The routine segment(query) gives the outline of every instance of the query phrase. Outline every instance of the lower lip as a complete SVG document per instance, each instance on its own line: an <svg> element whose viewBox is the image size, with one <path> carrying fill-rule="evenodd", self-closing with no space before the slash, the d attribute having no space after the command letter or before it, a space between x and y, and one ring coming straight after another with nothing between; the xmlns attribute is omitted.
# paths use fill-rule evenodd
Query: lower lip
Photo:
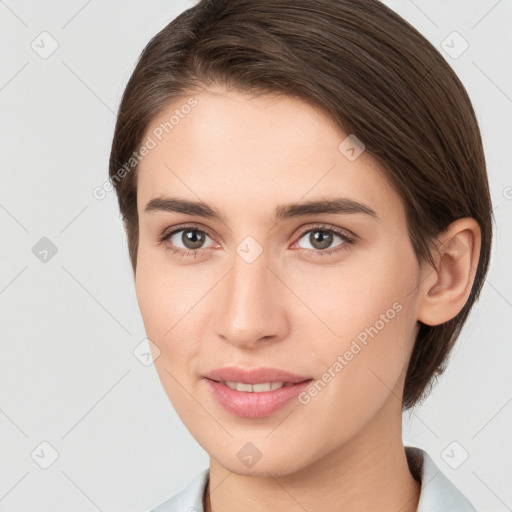
<svg viewBox="0 0 512 512"><path fill-rule="evenodd" d="M228 411L240 417L257 418L268 416L274 413L283 407L308 387L312 379L289 386L284 386L276 390L265 392L243 392L232 389L222 383L205 378L211 392L218 402Z"/></svg>

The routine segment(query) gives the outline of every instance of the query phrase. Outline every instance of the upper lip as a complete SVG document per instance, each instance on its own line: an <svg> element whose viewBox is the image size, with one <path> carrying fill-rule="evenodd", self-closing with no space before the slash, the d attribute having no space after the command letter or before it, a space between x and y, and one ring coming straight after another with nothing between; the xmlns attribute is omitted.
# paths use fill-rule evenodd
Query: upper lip
<svg viewBox="0 0 512 512"><path fill-rule="evenodd" d="M273 368L263 367L248 369L250 368L232 367L216 368L203 376L214 381L229 381L250 384L256 384L273 382L292 383L298 383L306 380L310 380L310 377L296 375L284 370Z"/></svg>

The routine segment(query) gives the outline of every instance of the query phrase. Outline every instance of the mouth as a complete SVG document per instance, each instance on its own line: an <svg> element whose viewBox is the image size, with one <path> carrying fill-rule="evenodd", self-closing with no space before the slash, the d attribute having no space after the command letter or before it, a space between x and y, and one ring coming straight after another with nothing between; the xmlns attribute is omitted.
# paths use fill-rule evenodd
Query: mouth
<svg viewBox="0 0 512 512"><path fill-rule="evenodd" d="M313 379L306 379L295 382L274 381L253 383L235 381L215 380L205 377L205 381L213 398L223 409L238 417L256 419L270 416L287 406L291 406L293 400L309 386Z"/></svg>
<svg viewBox="0 0 512 512"><path fill-rule="evenodd" d="M212 381L217 382L226 386L233 390L241 392L246 392L259 393L272 391L280 389L283 387L293 386L298 383L286 382L269 382L250 384L250 383L231 381ZM310 379L304 379L307 380L312 380Z"/></svg>
<svg viewBox="0 0 512 512"><path fill-rule="evenodd" d="M255 368L233 367L221 367L204 374L204 377L217 382L230 383L237 385L249 384L253 386L259 384L263 384L278 385L276 384L291 385L296 384L312 378L309 376L299 375L278 368L262 367Z"/></svg>

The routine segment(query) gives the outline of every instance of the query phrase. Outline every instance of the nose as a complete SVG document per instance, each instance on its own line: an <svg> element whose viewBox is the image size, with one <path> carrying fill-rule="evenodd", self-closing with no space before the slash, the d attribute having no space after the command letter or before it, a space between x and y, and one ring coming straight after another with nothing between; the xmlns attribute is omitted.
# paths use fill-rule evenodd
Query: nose
<svg viewBox="0 0 512 512"><path fill-rule="evenodd" d="M275 270L269 268L267 259L262 255L250 264L236 254L234 258L232 269L222 281L218 299L219 303L215 313L215 329L218 337L240 348L249 350L259 347L262 341L278 341L286 338L289 328L289 317L286 307L286 287L276 274Z"/></svg>

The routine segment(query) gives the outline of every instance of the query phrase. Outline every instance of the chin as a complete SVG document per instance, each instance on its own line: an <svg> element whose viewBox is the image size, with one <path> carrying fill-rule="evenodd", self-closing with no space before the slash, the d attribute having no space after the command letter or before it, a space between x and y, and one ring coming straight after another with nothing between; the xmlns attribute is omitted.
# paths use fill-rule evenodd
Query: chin
<svg viewBox="0 0 512 512"><path fill-rule="evenodd" d="M285 446L283 451L282 441L278 447L273 447L272 443L254 440L254 444L249 441L230 440L222 446L216 443L214 451L207 450L213 460L227 470L238 475L256 477L283 477L301 470L308 465L308 459L303 446ZM215 452L219 452L217 458ZM231 454L227 458L226 454Z"/></svg>

